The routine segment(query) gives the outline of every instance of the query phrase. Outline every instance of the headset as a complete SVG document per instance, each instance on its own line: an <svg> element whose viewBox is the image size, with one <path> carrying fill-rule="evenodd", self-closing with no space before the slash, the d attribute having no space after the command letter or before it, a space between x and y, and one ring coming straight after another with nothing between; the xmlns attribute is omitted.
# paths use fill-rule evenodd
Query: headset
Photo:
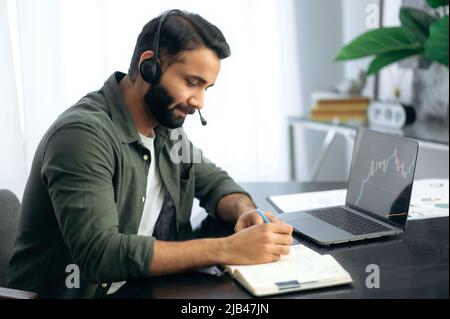
<svg viewBox="0 0 450 319"><path fill-rule="evenodd" d="M156 33L154 38L153 47L152 47L154 55L151 59L147 59L142 62L140 68L140 73L143 79L147 82L153 85L159 81L161 74L161 69L160 65L158 61L160 37L162 26L167 16L173 13L178 12L177 10L172 10L164 13L161 17L159 21Z"/></svg>
<svg viewBox="0 0 450 319"><path fill-rule="evenodd" d="M142 62L139 69L141 75L144 80L152 85L157 84L161 76L161 69L160 65L158 61L159 49L161 29L166 18L171 14L179 13L179 10L171 10L162 14L158 24L157 30L154 38L153 49L154 56L150 59L147 59ZM201 123L204 127L207 123L207 122L203 117L200 112L200 110L198 110L200 117Z"/></svg>

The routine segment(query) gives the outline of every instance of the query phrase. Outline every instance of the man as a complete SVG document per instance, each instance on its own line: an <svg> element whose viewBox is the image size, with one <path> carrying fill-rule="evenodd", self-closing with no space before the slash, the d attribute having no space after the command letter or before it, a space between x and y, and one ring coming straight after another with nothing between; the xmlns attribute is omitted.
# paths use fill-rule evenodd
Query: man
<svg viewBox="0 0 450 319"><path fill-rule="evenodd" d="M186 116L202 109L205 91L215 83L220 67L220 60L230 55L229 48L220 30L198 15L174 10L152 20L143 29L138 38L128 75L116 72L105 83L101 90L89 94L61 115L49 129L38 146L24 195L18 236L10 266L9 287L38 292L41 297L101 297L114 292L127 280L180 272L193 268L221 264L249 264L275 261L290 250L292 228L266 213L271 223L264 223L249 195L223 171L207 160L198 161L193 155L200 151L193 147L182 130L178 129L182 140L171 138L176 129L181 127ZM235 224L235 234L228 237L215 239L185 240L190 230L190 215L194 196L199 198L201 206L211 215ZM179 142L192 150L187 161L176 160ZM68 281L71 269L80 269L80 284L72 277Z"/></svg>

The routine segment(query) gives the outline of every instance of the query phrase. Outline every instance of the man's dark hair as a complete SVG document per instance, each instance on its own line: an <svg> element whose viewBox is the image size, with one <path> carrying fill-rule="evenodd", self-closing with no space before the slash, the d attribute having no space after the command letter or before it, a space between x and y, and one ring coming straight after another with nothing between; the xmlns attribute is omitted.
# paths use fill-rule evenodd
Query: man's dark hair
<svg viewBox="0 0 450 319"><path fill-rule="evenodd" d="M166 17L161 28L158 57L171 58L182 51L188 51L203 48L208 48L215 52L219 59L224 59L230 56L231 52L228 44L222 32L215 26L197 14L179 10L171 10L170 14ZM138 37L128 73L132 81L136 80L139 64L139 59L143 52L150 50L154 50L153 45L158 26L161 16L158 16L146 24Z"/></svg>

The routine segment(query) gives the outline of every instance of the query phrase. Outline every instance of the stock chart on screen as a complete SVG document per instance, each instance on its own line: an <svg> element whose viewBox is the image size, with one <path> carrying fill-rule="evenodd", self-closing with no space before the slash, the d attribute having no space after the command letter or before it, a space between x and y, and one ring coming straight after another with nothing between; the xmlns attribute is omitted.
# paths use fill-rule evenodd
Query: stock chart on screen
<svg viewBox="0 0 450 319"><path fill-rule="evenodd" d="M359 134L355 144L352 166L349 179L347 203L369 212L376 214L399 224L403 224L407 217L414 176L418 145L415 141L363 129Z"/></svg>

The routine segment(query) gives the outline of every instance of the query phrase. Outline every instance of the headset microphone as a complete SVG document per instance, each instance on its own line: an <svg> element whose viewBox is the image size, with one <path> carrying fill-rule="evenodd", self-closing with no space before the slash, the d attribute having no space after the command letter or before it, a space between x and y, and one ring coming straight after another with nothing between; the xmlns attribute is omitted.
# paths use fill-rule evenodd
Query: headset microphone
<svg viewBox="0 0 450 319"><path fill-rule="evenodd" d="M205 120L201 114L200 110L198 110L198 111L200 117L201 123L204 127L205 126L207 125L207 121Z"/></svg>

